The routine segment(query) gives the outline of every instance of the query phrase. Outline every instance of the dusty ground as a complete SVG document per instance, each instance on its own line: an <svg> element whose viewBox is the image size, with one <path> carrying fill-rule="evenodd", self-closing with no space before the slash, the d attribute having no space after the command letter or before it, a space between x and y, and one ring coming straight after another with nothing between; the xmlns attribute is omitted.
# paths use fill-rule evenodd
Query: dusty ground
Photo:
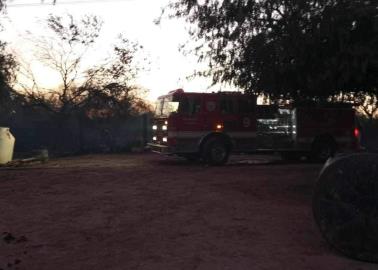
<svg viewBox="0 0 378 270"><path fill-rule="evenodd" d="M224 167L207 167L197 164L189 164L180 160L147 154L141 155L87 156L53 161L46 165L14 170L0 170L0 233L8 233L0 235L0 268L5 269L162 269L277 269L352 270L378 269L377 265L350 260L334 252L323 240L314 224L311 211L311 194L320 166L312 164L257 164L265 162L236 162Z"/></svg>

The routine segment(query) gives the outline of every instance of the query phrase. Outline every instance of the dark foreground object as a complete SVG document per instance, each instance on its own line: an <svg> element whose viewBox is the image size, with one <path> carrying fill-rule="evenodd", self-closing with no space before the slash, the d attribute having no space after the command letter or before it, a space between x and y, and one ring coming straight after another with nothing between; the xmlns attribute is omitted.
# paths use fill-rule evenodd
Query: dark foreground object
<svg viewBox="0 0 378 270"><path fill-rule="evenodd" d="M315 219L319 227L321 232L330 245L342 253L353 258L373 262L378 262L378 154L355 154L349 156L337 158L327 163L323 169L316 185L313 200L313 210Z"/></svg>

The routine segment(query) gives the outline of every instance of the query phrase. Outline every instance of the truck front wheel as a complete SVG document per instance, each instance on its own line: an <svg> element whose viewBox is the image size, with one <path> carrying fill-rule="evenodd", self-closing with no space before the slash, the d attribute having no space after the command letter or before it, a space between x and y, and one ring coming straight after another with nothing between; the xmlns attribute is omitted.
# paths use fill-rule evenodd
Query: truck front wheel
<svg viewBox="0 0 378 270"><path fill-rule="evenodd" d="M204 144L203 151L202 155L205 162L211 165L215 165L217 166L225 164L228 160L230 152L230 150L228 146L225 141L219 138L211 138Z"/></svg>

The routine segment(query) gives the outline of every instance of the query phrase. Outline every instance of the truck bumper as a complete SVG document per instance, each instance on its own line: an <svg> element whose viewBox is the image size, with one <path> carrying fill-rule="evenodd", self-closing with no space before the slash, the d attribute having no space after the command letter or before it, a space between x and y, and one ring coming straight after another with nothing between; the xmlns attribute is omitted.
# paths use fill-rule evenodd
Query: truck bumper
<svg viewBox="0 0 378 270"><path fill-rule="evenodd" d="M161 154L165 154L170 155L168 154L173 154L171 150L168 146L159 144L151 143L146 144L148 145L152 152L153 152Z"/></svg>
<svg viewBox="0 0 378 270"><path fill-rule="evenodd" d="M155 143L149 143L147 144L151 151L156 153L170 155L176 155L194 153L198 153L198 148L196 144L194 143L190 143L186 142L184 143L180 143L174 146L169 146L161 144Z"/></svg>

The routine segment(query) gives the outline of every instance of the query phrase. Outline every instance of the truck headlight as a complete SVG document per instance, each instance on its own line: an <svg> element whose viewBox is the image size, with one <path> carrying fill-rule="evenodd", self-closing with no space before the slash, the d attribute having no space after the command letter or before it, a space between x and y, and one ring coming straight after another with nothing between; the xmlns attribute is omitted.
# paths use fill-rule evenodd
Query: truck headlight
<svg viewBox="0 0 378 270"><path fill-rule="evenodd" d="M163 142L167 142L167 137L163 137Z"/></svg>
<svg viewBox="0 0 378 270"><path fill-rule="evenodd" d="M152 139L154 140L152 141L156 141L157 139L157 137L155 135Z"/></svg>
<svg viewBox="0 0 378 270"><path fill-rule="evenodd" d="M162 130L167 130L167 126L165 125L163 125L162 128Z"/></svg>
<svg viewBox="0 0 378 270"><path fill-rule="evenodd" d="M158 126L157 128L157 125L153 125L152 128L153 130L157 130Z"/></svg>

